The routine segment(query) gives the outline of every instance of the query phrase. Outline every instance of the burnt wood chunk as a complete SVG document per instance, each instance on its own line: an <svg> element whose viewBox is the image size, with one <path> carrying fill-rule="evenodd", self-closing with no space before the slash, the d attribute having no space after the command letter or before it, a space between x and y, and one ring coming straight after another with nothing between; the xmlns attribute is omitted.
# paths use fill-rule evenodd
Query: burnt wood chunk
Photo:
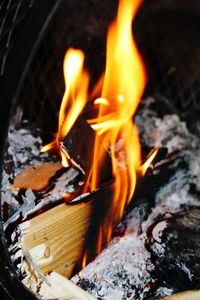
<svg viewBox="0 0 200 300"><path fill-rule="evenodd" d="M200 234L199 236L200 228L200 209L192 209L192 210L176 214L170 218L159 222L153 227L149 236L150 244L150 250L152 254L152 258L156 267L154 272L155 282L152 286L155 290L160 287L164 287L173 290L173 292L178 292L186 290L197 289L200 287Z"/></svg>
<svg viewBox="0 0 200 300"><path fill-rule="evenodd" d="M95 139L98 139L98 143L101 144L101 137L97 136L95 131L91 127L81 116L76 121L71 129L67 135L67 136L60 140L60 146L62 150L70 160L73 166L77 168L83 172L81 173L88 175L91 169L93 162L93 151L94 147ZM100 177L99 184L100 184L111 179L112 177L111 159L109 153L105 149L105 155L104 159L101 164L100 169Z"/></svg>

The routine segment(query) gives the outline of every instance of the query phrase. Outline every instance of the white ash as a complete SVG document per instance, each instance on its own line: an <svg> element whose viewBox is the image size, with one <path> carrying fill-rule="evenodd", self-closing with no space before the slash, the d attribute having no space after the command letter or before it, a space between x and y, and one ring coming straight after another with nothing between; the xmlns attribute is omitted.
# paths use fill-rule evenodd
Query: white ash
<svg viewBox="0 0 200 300"><path fill-rule="evenodd" d="M55 203L59 201L63 198L69 193L75 192L74 191L74 185L70 184L71 181L76 178L79 173L77 170L71 168L62 175L57 181L53 190L50 191L50 193L46 194L38 204L35 204L34 200L33 202L32 200L32 206L30 206L28 210L25 211L25 213L22 213L22 216L27 217L35 212L36 212L43 208L51 203Z"/></svg>
<svg viewBox="0 0 200 300"><path fill-rule="evenodd" d="M26 165L32 165L37 162L47 158L47 153L40 153L40 149L42 145L42 140L39 135L39 133L36 129L37 136L33 136L33 135L29 129L16 129L11 125L8 132L7 141L7 148L4 157L4 168L2 176L2 186L1 190L2 204L9 203L9 215L13 215L16 210L20 208L20 204L15 197L14 192L11 188L11 184L13 183L13 180L17 173L21 171Z"/></svg>
<svg viewBox="0 0 200 300"><path fill-rule="evenodd" d="M25 196L22 195L23 202L24 203L20 205L15 212L4 224L4 230L10 222L13 222L17 220L20 214L23 217L21 218L26 218L27 214L35 207L35 200L36 198L32 190L31 189L29 189L25 191Z"/></svg>
<svg viewBox="0 0 200 300"><path fill-rule="evenodd" d="M143 103L145 106L138 114L135 118L135 121L141 135L141 137L145 144L151 147L167 147L169 153L179 150L183 150L185 149L190 150L194 150L200 147L198 138L190 133L187 128L186 123L181 121L178 115L172 114L174 115L166 115L162 118L159 118L156 113L149 108L152 103L156 100L152 98L148 98L143 101Z"/></svg>
<svg viewBox="0 0 200 300"><path fill-rule="evenodd" d="M171 295L173 293L173 289L171 289L164 287L160 287L157 289L157 293L156 296L158 296L162 297Z"/></svg>
<svg viewBox="0 0 200 300"><path fill-rule="evenodd" d="M74 191L74 186L69 183L77 177L79 173L76 169L70 168L63 174L62 174L56 182L55 187L51 190L50 197L54 197L57 198L59 194L59 197L64 197L66 194Z"/></svg>
<svg viewBox="0 0 200 300"><path fill-rule="evenodd" d="M180 156L173 163L178 164L179 159L184 158L188 166L187 170L183 169L178 170L168 183L159 190L155 196L155 207L153 207L147 219L140 224L141 217L137 214L135 209L131 212L127 218L127 228L125 236L121 238L114 238L106 249L91 263L71 280L84 288L98 299L120 299L118 300L128 299L143 300L151 282L151 272L154 268L149 253L145 246L147 229L157 220L182 210L184 206L200 206L200 202L197 196L190 193L190 184L195 185L197 191L200 191L200 140L188 131L185 123L180 120L178 116L174 115L169 115L159 119L156 114L148 108L148 100L150 104L152 99L147 100L146 108L141 111L135 119L143 140L145 144L151 147L166 147L171 154L178 152ZM160 256L165 255L165 243L161 244L160 238L167 223L163 222L161 227L155 229L154 234L157 241L155 245L157 252ZM157 291L157 296L166 296L172 294L174 290L164 287L160 287ZM138 231L141 225L141 233Z"/></svg>
<svg viewBox="0 0 200 300"><path fill-rule="evenodd" d="M23 128L19 129L16 129L11 126L10 126L8 134L7 141L8 145L7 154L11 156L14 166L13 170L15 171L15 174L20 171L23 166L28 165L32 165L34 164L43 158L47 158L49 154L45 153L41 153L40 151L42 144L42 140L37 131L36 130L37 136L33 136L32 132L28 129Z"/></svg>
<svg viewBox="0 0 200 300"><path fill-rule="evenodd" d="M136 299L143 299L144 293L147 289L147 285L151 280L150 273L154 267L151 263L150 258L150 254L145 247L146 234L142 234L136 237L135 233L129 233L121 238L114 238L108 247L97 257L95 261L90 264L76 276L72 280L73 282L78 283L80 278L86 278L95 285L95 289L93 288L89 290L94 297L101 299L127 299L132 295L137 294L138 290L142 290L144 292Z"/></svg>
<svg viewBox="0 0 200 300"><path fill-rule="evenodd" d="M159 190L155 197L155 202L156 206L152 208L152 210L148 217L148 219L142 223L142 227L143 231L147 231L149 227L158 217L163 216L167 214L176 213L182 210L184 205L192 206L196 206L196 207L200 206L200 201L194 196L190 194L189 189L190 188L184 173L180 171L176 173L176 174L171 180L171 181Z"/></svg>

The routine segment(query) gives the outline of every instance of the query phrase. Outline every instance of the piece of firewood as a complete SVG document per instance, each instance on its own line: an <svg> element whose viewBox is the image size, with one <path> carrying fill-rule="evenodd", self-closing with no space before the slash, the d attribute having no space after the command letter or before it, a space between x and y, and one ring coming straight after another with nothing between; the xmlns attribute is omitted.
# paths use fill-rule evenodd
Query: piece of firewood
<svg viewBox="0 0 200 300"><path fill-rule="evenodd" d="M20 173L19 172L15 178L12 188L17 190L24 189L30 189L38 191L43 189L47 187L49 182L50 178L55 175L57 171L61 170L63 168L62 163L59 162L55 163L39 163L33 166L29 166L25 167Z"/></svg>
<svg viewBox="0 0 200 300"><path fill-rule="evenodd" d="M53 272L45 278L49 281L47 282L49 283L43 282L40 289L39 294L44 300L55 299L60 299L87 300L95 300L95 298L73 283L59 274L55 272Z"/></svg>
<svg viewBox="0 0 200 300"><path fill-rule="evenodd" d="M59 146L68 158L72 165L80 170L84 174L87 176L90 173L93 162L93 154L94 144L97 143L104 149L104 155L98 167L99 171L99 185L103 183L112 179L112 169L111 158L108 150L107 149L107 145L102 145L103 142L101 137L97 135L94 129L80 116L76 121L69 132L66 137L61 138L59 142Z"/></svg>
<svg viewBox="0 0 200 300"><path fill-rule="evenodd" d="M29 251L35 262L43 273L47 274L48 272L55 271L64 276L69 278L83 250L82 249L89 224L89 220L91 216L91 203L80 203L76 205L71 205L61 204L19 225L21 232L21 244Z"/></svg>
<svg viewBox="0 0 200 300"><path fill-rule="evenodd" d="M200 298L200 290L195 290L197 291L193 290L195 291L187 291L179 293L169 296L162 298L162 300L199 300Z"/></svg>

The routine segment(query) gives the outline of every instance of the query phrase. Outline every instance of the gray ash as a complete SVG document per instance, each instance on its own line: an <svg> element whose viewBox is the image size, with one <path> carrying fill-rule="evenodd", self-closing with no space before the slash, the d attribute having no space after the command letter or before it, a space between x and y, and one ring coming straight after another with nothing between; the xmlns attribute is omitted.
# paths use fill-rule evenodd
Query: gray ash
<svg viewBox="0 0 200 300"><path fill-rule="evenodd" d="M149 245L155 267L155 270L152 275L155 281L153 288L156 292L158 296L162 288L168 290L173 288L173 291L183 291L187 286L187 289L195 289L200 286L200 256L199 252L200 246L199 232L200 228L200 209L191 209L191 210L179 213L172 216L165 216L166 220L158 222L153 228L149 237Z"/></svg>

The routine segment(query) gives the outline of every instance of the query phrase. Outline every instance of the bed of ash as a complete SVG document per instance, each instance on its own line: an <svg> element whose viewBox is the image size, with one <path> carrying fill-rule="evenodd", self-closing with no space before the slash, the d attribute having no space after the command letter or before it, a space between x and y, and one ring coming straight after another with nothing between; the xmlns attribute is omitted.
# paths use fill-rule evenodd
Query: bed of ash
<svg viewBox="0 0 200 300"><path fill-rule="evenodd" d="M199 138L193 135L188 131L184 122L181 122L177 115L167 115L162 118L158 118L157 113L150 109L153 99L149 98L144 101L144 107L140 110L135 119L141 135L142 143L152 147L165 147L169 150L167 157L156 164L152 174L159 176L160 171L159 166L166 164L168 160L173 160L169 168L175 169L173 175L166 181L165 185L159 188L154 196L154 203L151 207L147 216L145 210L145 200L148 204L148 197L143 201L141 205L136 205L132 210L127 213L119 227L126 229L123 236L116 236L97 258L71 280L93 295L96 299L112 300L133 299L138 300L147 299L151 294L151 289L154 283L155 279L152 275L156 268L155 263L152 259L152 251L156 251L157 255L161 257L165 257L165 243L161 241L162 234L167 226L167 222L163 221L153 228L152 235L155 242L150 252L148 246L149 242L148 229L159 220L170 218L170 216L192 207L198 208L200 204L198 197L200 190L200 142ZM11 211L9 215L12 217L21 209L19 203L15 198L8 185L13 182L14 175L19 172L21 167L27 164L33 164L43 159L46 161L48 154L40 154L40 148L43 143L38 133L33 135L29 129L18 129L11 127L8 136L8 149L7 154L13 164L9 171L8 164L3 174L2 191L3 202L5 206L7 199L12 199L12 204L9 203ZM34 194L31 190L27 190L23 200L26 204L26 209L22 210L25 215L30 210L34 209ZM172 294L175 290L165 285L160 285L154 291L153 296L163 296ZM178 164L183 158L185 167L179 169ZM65 188L69 190L73 188L69 183ZM55 197L51 195L49 201L54 201ZM186 273L191 276L190 271L185 267ZM195 187L195 193L191 191L191 186ZM75 177L77 175L76 171L72 171ZM59 199L59 192L57 196Z"/></svg>

